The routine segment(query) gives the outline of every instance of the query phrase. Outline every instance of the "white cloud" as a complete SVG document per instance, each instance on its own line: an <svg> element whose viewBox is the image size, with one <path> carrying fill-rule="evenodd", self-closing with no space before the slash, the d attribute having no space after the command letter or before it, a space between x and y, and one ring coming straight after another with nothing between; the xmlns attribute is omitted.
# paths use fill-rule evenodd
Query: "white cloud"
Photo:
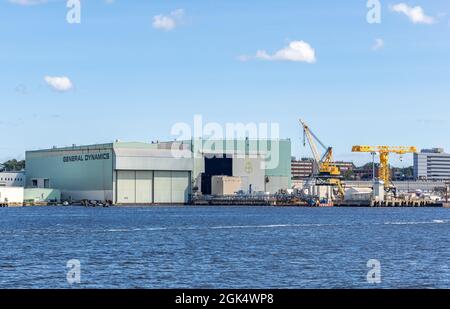
<svg viewBox="0 0 450 309"><path fill-rule="evenodd" d="M59 77L55 76L54 77L50 76L45 76L44 79L47 84L55 90L63 92L71 90L73 87L73 85L71 81L68 77L63 76Z"/></svg>
<svg viewBox="0 0 450 309"><path fill-rule="evenodd" d="M422 8L423 7L418 6L412 7L404 3L400 3L398 4L392 5L390 8L392 11L406 15L413 23L426 24L431 24L435 23L435 18L430 16L427 16Z"/></svg>
<svg viewBox="0 0 450 309"><path fill-rule="evenodd" d="M40 4L47 2L47 0L9 0L9 2L15 4L25 6Z"/></svg>
<svg viewBox="0 0 450 309"><path fill-rule="evenodd" d="M174 29L183 21L184 15L185 14L183 9L179 9L174 11L173 11L168 15L162 15L164 14L157 15L153 17L153 22L152 24L155 29L157 29L169 31Z"/></svg>
<svg viewBox="0 0 450 309"><path fill-rule="evenodd" d="M376 51L377 50L382 49L384 46L384 40L380 38L376 38L378 39L375 39L374 44L372 46L372 50Z"/></svg>
<svg viewBox="0 0 450 309"><path fill-rule="evenodd" d="M255 58L262 60L271 61L288 61L301 62L314 63L316 60L315 50L306 42L302 41L291 41L288 46L276 51L272 56L264 50L257 51ZM244 55L239 58L243 59Z"/></svg>

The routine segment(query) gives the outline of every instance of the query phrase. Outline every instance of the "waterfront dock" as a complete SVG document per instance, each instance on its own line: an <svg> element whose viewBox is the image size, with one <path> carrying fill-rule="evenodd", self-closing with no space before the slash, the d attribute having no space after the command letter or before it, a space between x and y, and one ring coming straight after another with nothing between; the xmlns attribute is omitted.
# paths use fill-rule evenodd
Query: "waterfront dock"
<svg viewBox="0 0 450 309"><path fill-rule="evenodd" d="M366 201L335 201L334 204L335 207L442 207L450 207L448 203L428 201L424 200L415 201L395 200L390 200L381 202L377 202L368 200Z"/></svg>
<svg viewBox="0 0 450 309"><path fill-rule="evenodd" d="M208 195L196 196L192 198L191 204L195 206L214 206L218 205L223 206L307 206L307 203L303 201L296 196L277 194L275 195L230 195L218 196Z"/></svg>
<svg viewBox="0 0 450 309"><path fill-rule="evenodd" d="M191 205L198 206L291 206L314 207L446 207L450 207L449 203L437 202L426 200L418 200L410 201L398 199L377 202L369 200L364 200L354 201L350 200L336 201L328 203L313 203L312 201L308 201L299 196L293 195L281 195L241 195L217 196L207 195L194 197L192 200Z"/></svg>
<svg viewBox="0 0 450 309"><path fill-rule="evenodd" d="M16 203L2 202L1 204L0 202L0 206L1 208L8 207L21 207L24 205L21 203Z"/></svg>

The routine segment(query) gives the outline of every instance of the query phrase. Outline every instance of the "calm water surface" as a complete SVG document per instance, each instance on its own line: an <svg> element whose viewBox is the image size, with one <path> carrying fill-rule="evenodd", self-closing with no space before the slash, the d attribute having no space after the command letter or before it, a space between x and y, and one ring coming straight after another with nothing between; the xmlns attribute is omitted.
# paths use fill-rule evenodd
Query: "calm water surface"
<svg viewBox="0 0 450 309"><path fill-rule="evenodd" d="M435 208L431 209L306 208L182 207L137 207L115 208L51 207L0 208L0 288L255 288L418 288L450 288L450 209ZM78 259L81 263L81 284L70 286L66 279L66 262L71 259ZM369 269L366 264L369 259L378 259L381 263L381 285L367 284L366 276Z"/></svg>

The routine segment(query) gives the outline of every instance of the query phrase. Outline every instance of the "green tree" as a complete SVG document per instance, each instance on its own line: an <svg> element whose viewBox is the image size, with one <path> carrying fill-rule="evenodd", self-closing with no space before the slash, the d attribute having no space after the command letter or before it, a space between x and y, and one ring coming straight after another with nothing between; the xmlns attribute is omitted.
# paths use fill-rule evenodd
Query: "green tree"
<svg viewBox="0 0 450 309"><path fill-rule="evenodd" d="M2 164L4 168L5 171L20 171L25 169L25 160L19 160L13 159L7 161Z"/></svg>
<svg viewBox="0 0 450 309"><path fill-rule="evenodd" d="M355 178L354 171L350 169L346 171L345 171L343 175L344 180L354 180Z"/></svg>

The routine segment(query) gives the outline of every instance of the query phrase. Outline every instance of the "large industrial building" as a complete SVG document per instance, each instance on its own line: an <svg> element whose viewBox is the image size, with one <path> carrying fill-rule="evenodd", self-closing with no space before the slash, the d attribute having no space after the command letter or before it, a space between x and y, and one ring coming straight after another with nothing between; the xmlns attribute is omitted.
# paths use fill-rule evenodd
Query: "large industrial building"
<svg viewBox="0 0 450 309"><path fill-rule="evenodd" d="M420 180L450 180L450 154L444 152L444 149L440 148L435 148L431 149L424 149L419 153L414 153L414 175L415 179Z"/></svg>
<svg viewBox="0 0 450 309"><path fill-rule="evenodd" d="M48 149L26 152L27 171L26 186L33 188L52 188L60 190L63 200L75 201L84 200L110 201L115 204L188 204L193 193L211 194L211 182L213 176L232 176L241 178L241 190L248 193L261 192L275 193L282 189L291 188L291 140L203 140L199 139L180 142L148 143L124 142L117 141L113 143Z"/></svg>

